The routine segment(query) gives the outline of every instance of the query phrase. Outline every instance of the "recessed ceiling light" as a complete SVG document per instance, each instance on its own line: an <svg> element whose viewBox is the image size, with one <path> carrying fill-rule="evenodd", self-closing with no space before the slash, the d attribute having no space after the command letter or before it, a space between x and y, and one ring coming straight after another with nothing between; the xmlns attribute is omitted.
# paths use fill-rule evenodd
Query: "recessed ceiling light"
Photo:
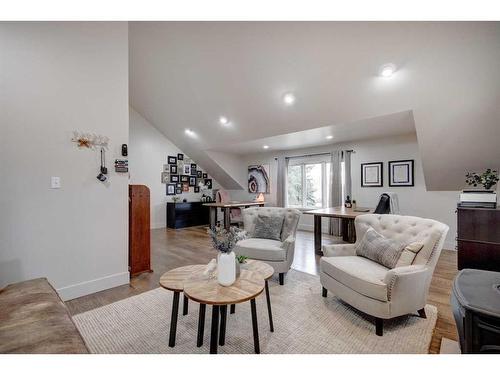
<svg viewBox="0 0 500 375"><path fill-rule="evenodd" d="M333 139L333 135L329 135L327 136L326 137L327 140Z"/></svg>
<svg viewBox="0 0 500 375"><path fill-rule="evenodd" d="M188 128L186 129L185 130L185 134L192 137L193 136L195 135L194 131Z"/></svg>
<svg viewBox="0 0 500 375"><path fill-rule="evenodd" d="M267 145L263 145L263 149L267 149L270 147Z"/></svg>
<svg viewBox="0 0 500 375"><path fill-rule="evenodd" d="M386 64L382 66L380 70L380 74L382 77L389 78L394 74L396 70L396 66L393 64Z"/></svg>
<svg viewBox="0 0 500 375"><path fill-rule="evenodd" d="M229 123L229 121L227 117L223 116L222 115L219 119L219 123L222 125L228 125Z"/></svg>
<svg viewBox="0 0 500 375"><path fill-rule="evenodd" d="M289 105L293 105L296 99L294 95L295 94L290 93L286 93L283 97L283 103L284 101L285 105L291 106Z"/></svg>

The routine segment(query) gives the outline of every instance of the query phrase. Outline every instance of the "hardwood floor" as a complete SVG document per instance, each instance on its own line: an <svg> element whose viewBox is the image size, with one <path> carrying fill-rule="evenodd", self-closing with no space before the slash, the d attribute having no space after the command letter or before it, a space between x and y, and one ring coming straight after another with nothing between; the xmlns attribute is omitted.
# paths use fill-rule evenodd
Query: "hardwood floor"
<svg viewBox="0 0 500 375"><path fill-rule="evenodd" d="M216 252L211 246L204 227L194 227L179 230L169 229L156 229L151 231L151 261L154 272L141 274L131 279L130 285L122 286L65 302L72 315L76 314L102 306L158 287L159 278L164 272L177 267L194 264L207 263L216 256ZM429 353L439 353L441 338L445 337L453 340L457 340L456 328L449 303L452 281L457 272L457 266L456 251L444 250L438 262L430 288L428 303L435 305L438 309L438 318ZM298 231L295 256L292 268L312 274L318 274L319 256L314 254L313 232ZM323 244L329 244L343 241L334 237L323 235Z"/></svg>

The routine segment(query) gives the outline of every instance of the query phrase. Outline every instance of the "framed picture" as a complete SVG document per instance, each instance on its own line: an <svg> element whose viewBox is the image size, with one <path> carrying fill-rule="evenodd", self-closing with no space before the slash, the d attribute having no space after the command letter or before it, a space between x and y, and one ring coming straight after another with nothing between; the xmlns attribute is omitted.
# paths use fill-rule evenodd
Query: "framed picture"
<svg viewBox="0 0 500 375"><path fill-rule="evenodd" d="M205 178L204 183L207 189L212 189L212 179L206 179Z"/></svg>
<svg viewBox="0 0 500 375"><path fill-rule="evenodd" d="M199 193L200 191L200 190L199 186L195 186L194 189L194 193Z"/></svg>
<svg viewBox="0 0 500 375"><path fill-rule="evenodd" d="M170 172L170 166L172 165L168 164L164 164L163 167L163 171L166 172Z"/></svg>
<svg viewBox="0 0 500 375"><path fill-rule="evenodd" d="M184 160L184 154L180 153L178 153L177 156L177 160Z"/></svg>
<svg viewBox="0 0 500 375"><path fill-rule="evenodd" d="M270 194L270 181L269 164L265 164L263 165L252 165L248 166L248 192L254 194L259 193Z"/></svg>
<svg viewBox="0 0 500 375"><path fill-rule="evenodd" d="M191 166L189 164L185 164L183 167L183 174L186 175L190 175L191 173Z"/></svg>
<svg viewBox="0 0 500 375"><path fill-rule="evenodd" d="M198 170L197 172L197 176L198 178L202 178L203 173L201 173L203 172Z"/></svg>
<svg viewBox="0 0 500 375"><path fill-rule="evenodd" d="M189 179L189 186L191 187L195 187L196 185L196 177L190 176Z"/></svg>
<svg viewBox="0 0 500 375"><path fill-rule="evenodd" d="M176 194L182 194L182 188L176 188Z"/></svg>
<svg viewBox="0 0 500 375"><path fill-rule="evenodd" d="M164 183L169 183L170 179L170 174L167 172L162 172L161 175L161 182Z"/></svg>
<svg viewBox="0 0 500 375"><path fill-rule="evenodd" d="M361 163L361 187L383 187L383 162L375 162L371 163Z"/></svg>
<svg viewBox="0 0 500 375"><path fill-rule="evenodd" d="M189 183L184 182L182 186L182 191L185 192L189 192Z"/></svg>
<svg viewBox="0 0 500 375"><path fill-rule="evenodd" d="M178 183L179 181L179 175L175 175L171 174L170 177L170 182L173 183Z"/></svg>
<svg viewBox="0 0 500 375"><path fill-rule="evenodd" d="M176 193L176 185L174 184L167 184L166 187L166 195L175 195Z"/></svg>
<svg viewBox="0 0 500 375"><path fill-rule="evenodd" d="M182 183L177 183L176 186L178 188L182 188Z"/></svg>
<svg viewBox="0 0 500 375"><path fill-rule="evenodd" d="M175 164L176 166L177 162L177 157L173 156L168 156L168 164Z"/></svg>
<svg viewBox="0 0 500 375"><path fill-rule="evenodd" d="M398 160L394 161L389 161L388 165L389 187L407 186L414 186L414 160Z"/></svg>
<svg viewBox="0 0 500 375"><path fill-rule="evenodd" d="M208 174L207 173L203 173L202 177L203 179L207 179L208 178Z"/></svg>
<svg viewBox="0 0 500 375"><path fill-rule="evenodd" d="M177 174L178 167L176 166L178 165L172 165L171 163L169 170L170 168L170 173L173 174Z"/></svg>
<svg viewBox="0 0 500 375"><path fill-rule="evenodd" d="M190 165L190 169L191 173L189 173L193 176L197 176L197 165L193 163L191 164Z"/></svg>
<svg viewBox="0 0 500 375"><path fill-rule="evenodd" d="M183 182L189 182L189 177L191 176L187 175L181 175L180 177L180 181Z"/></svg>

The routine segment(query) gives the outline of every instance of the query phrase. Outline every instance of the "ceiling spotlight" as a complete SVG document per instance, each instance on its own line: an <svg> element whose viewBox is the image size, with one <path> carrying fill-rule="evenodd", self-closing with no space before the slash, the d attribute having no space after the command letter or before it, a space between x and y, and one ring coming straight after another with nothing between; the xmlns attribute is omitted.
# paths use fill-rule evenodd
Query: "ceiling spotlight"
<svg viewBox="0 0 500 375"><path fill-rule="evenodd" d="M267 149L270 147L267 145L263 145L263 149Z"/></svg>
<svg viewBox="0 0 500 375"><path fill-rule="evenodd" d="M223 116L222 115L219 119L219 123L222 125L228 125L229 123L229 121L227 117Z"/></svg>
<svg viewBox="0 0 500 375"><path fill-rule="evenodd" d="M291 93L286 93L283 97L283 101L285 104L286 105L291 106L289 105L293 105L296 99L294 95Z"/></svg>
<svg viewBox="0 0 500 375"><path fill-rule="evenodd" d="M333 135L330 135L326 136L326 139L329 140L333 139Z"/></svg>
<svg viewBox="0 0 500 375"><path fill-rule="evenodd" d="M394 74L396 70L396 66L393 64L386 64L381 67L380 74L382 77L389 78Z"/></svg>
<svg viewBox="0 0 500 375"><path fill-rule="evenodd" d="M186 129L185 130L185 134L191 137L195 135L194 131L188 128Z"/></svg>

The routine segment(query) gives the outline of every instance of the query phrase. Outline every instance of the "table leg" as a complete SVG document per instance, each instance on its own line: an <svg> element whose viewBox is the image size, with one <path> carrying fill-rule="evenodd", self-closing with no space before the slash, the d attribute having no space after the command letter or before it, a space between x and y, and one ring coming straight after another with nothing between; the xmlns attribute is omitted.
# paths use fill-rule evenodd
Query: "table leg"
<svg viewBox="0 0 500 375"><path fill-rule="evenodd" d="M349 243L355 243L356 241L356 233L355 228L354 219L350 219L349 218L348 223Z"/></svg>
<svg viewBox="0 0 500 375"><path fill-rule="evenodd" d="M314 215L314 243L315 253L321 255L323 255L322 250L322 217L318 215Z"/></svg>
<svg viewBox="0 0 500 375"><path fill-rule="evenodd" d="M218 342L219 320L219 306L217 305L213 305L212 308L212 316L211 329L210 350L210 354L217 354L218 346Z"/></svg>
<svg viewBox="0 0 500 375"><path fill-rule="evenodd" d="M177 323L179 304L179 298L180 292L174 292L173 297L173 302L171 316L170 328L169 343L169 347L174 347L175 345L176 333Z"/></svg>
<svg viewBox="0 0 500 375"><path fill-rule="evenodd" d="M209 222L210 228L213 230L215 228L217 219L217 207L209 207Z"/></svg>
<svg viewBox="0 0 500 375"><path fill-rule="evenodd" d="M257 319L256 304L255 299L251 299L250 303L251 303L252 326L253 330L254 346L254 350L256 354L260 354L260 346L259 342L258 325Z"/></svg>
<svg viewBox="0 0 500 375"><path fill-rule="evenodd" d="M205 320L206 304L200 304L199 315L198 326L197 347L201 347L203 344L204 330Z"/></svg>
<svg viewBox="0 0 500 375"><path fill-rule="evenodd" d="M186 295L184 295L183 298L183 315L187 315L188 313L188 299Z"/></svg>
<svg viewBox="0 0 500 375"><path fill-rule="evenodd" d="M224 346L225 342L226 327L227 317L227 305L223 305L221 306L220 307L220 317L221 315L220 324L219 346Z"/></svg>
<svg viewBox="0 0 500 375"><path fill-rule="evenodd" d="M230 215L231 209L226 207L223 208L224 222L224 228L228 230L230 227Z"/></svg>
<svg viewBox="0 0 500 375"><path fill-rule="evenodd" d="M230 314L234 314L235 312L235 304L231 304L230 309Z"/></svg>
<svg viewBox="0 0 500 375"><path fill-rule="evenodd" d="M341 220L342 236L343 241L347 242L351 242L349 240L349 224L348 219L343 218L339 220Z"/></svg>
<svg viewBox="0 0 500 375"><path fill-rule="evenodd" d="M265 280L265 291L267 303L268 312L270 329L271 332L274 332L273 320L272 315L271 305L269 289L268 282L268 280Z"/></svg>

